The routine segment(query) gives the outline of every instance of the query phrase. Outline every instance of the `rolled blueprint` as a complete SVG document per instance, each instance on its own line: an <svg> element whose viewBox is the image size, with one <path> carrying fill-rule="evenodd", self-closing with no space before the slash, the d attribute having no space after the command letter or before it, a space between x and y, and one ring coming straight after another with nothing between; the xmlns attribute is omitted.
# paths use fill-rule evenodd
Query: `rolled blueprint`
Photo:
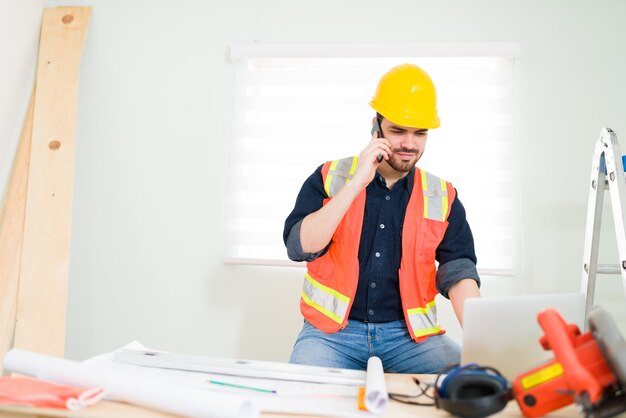
<svg viewBox="0 0 626 418"><path fill-rule="evenodd" d="M103 387L107 393L107 398L126 402L189 417L242 418L255 418L259 416L259 412L249 398L220 393L218 394L197 388L183 386L147 378L124 371L108 370L101 366L85 364L18 349L12 349L4 356L4 369L56 383L85 387Z"/></svg>
<svg viewBox="0 0 626 418"><path fill-rule="evenodd" d="M370 413L377 414L381 414L386 410L388 403L388 393L386 387L383 368L380 358L374 356L369 358L367 366L365 393L365 407Z"/></svg>

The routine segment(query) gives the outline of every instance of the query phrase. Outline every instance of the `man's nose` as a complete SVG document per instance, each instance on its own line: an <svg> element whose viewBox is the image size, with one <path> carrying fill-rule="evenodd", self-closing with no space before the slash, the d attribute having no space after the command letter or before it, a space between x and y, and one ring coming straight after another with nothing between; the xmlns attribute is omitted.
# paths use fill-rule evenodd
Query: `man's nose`
<svg viewBox="0 0 626 418"><path fill-rule="evenodd" d="M401 142L401 146L404 148L414 148L415 146L415 140L414 136L408 133L402 136Z"/></svg>

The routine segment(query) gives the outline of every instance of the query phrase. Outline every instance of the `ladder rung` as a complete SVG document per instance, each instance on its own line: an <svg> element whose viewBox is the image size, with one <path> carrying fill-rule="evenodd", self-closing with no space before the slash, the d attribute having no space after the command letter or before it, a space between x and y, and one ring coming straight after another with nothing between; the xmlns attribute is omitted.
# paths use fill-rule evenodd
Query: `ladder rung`
<svg viewBox="0 0 626 418"><path fill-rule="evenodd" d="M598 264L597 267L597 273L600 274L621 274L621 270L619 265L617 264Z"/></svg>

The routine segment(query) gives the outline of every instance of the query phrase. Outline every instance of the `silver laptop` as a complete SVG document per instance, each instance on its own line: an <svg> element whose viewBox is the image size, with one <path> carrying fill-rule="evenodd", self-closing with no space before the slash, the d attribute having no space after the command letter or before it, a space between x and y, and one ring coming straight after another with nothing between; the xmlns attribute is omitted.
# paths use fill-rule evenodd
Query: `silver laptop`
<svg viewBox="0 0 626 418"><path fill-rule="evenodd" d="M462 364L473 362L483 366L490 366L495 368L511 381L520 374L529 370L554 357L553 351L544 351L539 342L543 332L537 321L537 313L548 307L555 308L567 322L577 324L582 332L584 319L585 299L583 293L571 293L567 294L549 294L502 297L488 297L469 299L465 301L462 346Z"/></svg>

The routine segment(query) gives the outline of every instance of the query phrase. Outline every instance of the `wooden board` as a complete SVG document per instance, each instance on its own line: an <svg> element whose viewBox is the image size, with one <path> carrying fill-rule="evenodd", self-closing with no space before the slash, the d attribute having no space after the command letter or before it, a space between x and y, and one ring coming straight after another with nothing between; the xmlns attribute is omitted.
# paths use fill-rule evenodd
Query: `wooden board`
<svg viewBox="0 0 626 418"><path fill-rule="evenodd" d="M60 7L44 10L40 41L28 183L14 341L14 347L62 357L64 350L73 184L74 150L79 69L83 46L91 14L91 7Z"/></svg>
<svg viewBox="0 0 626 418"><path fill-rule="evenodd" d="M144 417L173 418L178 416L147 409L132 405L106 401L102 401L94 406L78 411L53 411L49 409L23 408L0 405L0 417L23 418L62 417L73 418L140 418ZM390 401L388 410L380 415L372 415L372 417L385 418L452 418L450 414L442 409L438 409L434 406L418 406L406 404L395 401ZM400 393L416 395L419 391L411 378L416 375L400 374L386 374L387 390L392 393ZM494 418L524 418L515 400L511 400L507 405L505 409L493 415ZM578 418L582 416L578 413L574 405L570 405L546 415L546 418ZM262 412L260 418L314 418L317 416L283 413ZM422 395L422 398L410 400L427 403L433 401ZM417 375L422 380L433 380L435 376Z"/></svg>
<svg viewBox="0 0 626 418"><path fill-rule="evenodd" d="M23 230L25 211L31 141L34 101L35 92L33 91L14 161L10 178L0 213L0 355L4 354L10 347L13 337L16 316L17 296L23 239ZM3 368L0 364L0 375Z"/></svg>

